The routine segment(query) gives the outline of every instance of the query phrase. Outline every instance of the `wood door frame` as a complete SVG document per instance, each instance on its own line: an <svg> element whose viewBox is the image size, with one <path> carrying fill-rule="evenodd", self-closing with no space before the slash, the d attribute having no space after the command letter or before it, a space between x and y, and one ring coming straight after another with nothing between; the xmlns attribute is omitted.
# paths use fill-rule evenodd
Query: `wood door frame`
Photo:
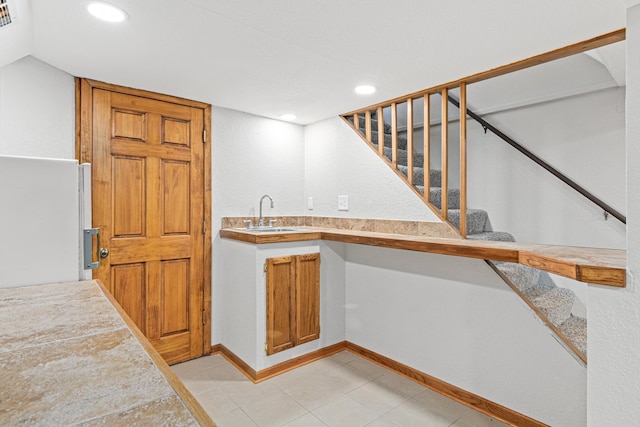
<svg viewBox="0 0 640 427"><path fill-rule="evenodd" d="M101 89L191 107L202 109L204 116L204 128L206 139L203 149L204 165L203 164L204 178L203 186L205 231L203 245L203 308L206 318L203 327L203 354L209 354L211 350L211 304L212 274L211 195L212 187L211 164L211 105L204 103L157 93L120 86L84 78L75 77L75 157L81 163L92 163L92 142L93 89Z"/></svg>

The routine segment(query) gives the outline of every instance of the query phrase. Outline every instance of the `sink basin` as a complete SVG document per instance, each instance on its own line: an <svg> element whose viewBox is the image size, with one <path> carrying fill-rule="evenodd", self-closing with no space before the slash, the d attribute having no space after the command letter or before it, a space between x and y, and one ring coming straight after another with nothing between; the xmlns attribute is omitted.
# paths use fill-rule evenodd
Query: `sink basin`
<svg viewBox="0 0 640 427"><path fill-rule="evenodd" d="M279 227L264 227L260 228L254 228L250 229L246 228L238 228L238 230L254 233L268 233L285 232L289 232L300 231L298 230L293 228Z"/></svg>

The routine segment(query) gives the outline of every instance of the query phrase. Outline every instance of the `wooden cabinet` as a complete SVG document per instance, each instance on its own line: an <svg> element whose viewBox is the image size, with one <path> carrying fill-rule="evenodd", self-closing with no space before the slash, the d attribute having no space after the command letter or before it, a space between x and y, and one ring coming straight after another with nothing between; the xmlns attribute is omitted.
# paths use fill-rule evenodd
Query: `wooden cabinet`
<svg viewBox="0 0 640 427"><path fill-rule="evenodd" d="M319 338L320 332L320 253L272 258L266 259L267 325L267 338L266 353L270 355Z"/></svg>

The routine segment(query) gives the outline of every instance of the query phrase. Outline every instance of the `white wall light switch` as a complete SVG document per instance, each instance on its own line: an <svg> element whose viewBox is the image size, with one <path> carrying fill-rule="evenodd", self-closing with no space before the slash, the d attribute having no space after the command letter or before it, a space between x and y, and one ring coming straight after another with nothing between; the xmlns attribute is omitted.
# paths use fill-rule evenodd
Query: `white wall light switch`
<svg viewBox="0 0 640 427"><path fill-rule="evenodd" d="M341 211L347 211L349 210L348 205L348 195L339 195L338 198L338 210Z"/></svg>
<svg viewBox="0 0 640 427"><path fill-rule="evenodd" d="M313 210L313 197L308 197L307 204L307 209L309 210Z"/></svg>

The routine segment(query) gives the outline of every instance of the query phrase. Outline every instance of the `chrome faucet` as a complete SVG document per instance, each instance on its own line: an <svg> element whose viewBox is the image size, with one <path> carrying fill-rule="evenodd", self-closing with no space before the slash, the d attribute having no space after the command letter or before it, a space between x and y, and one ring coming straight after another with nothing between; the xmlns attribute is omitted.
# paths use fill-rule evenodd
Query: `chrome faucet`
<svg viewBox="0 0 640 427"><path fill-rule="evenodd" d="M260 201L259 216L259 220L258 224L259 228L264 226L264 221L262 211L262 203L265 198L268 198L270 201L270 207L273 208L274 206L273 200L270 195L266 194L261 197Z"/></svg>

